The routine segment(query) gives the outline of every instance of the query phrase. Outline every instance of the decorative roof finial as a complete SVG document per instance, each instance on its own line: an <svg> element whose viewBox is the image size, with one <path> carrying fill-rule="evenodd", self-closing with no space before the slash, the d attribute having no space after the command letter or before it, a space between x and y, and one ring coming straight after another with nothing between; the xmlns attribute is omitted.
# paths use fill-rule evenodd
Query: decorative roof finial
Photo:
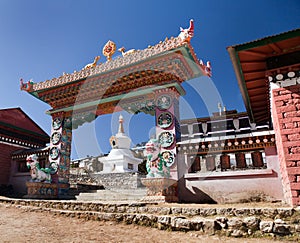
<svg viewBox="0 0 300 243"><path fill-rule="evenodd" d="M135 52L137 51L135 49L131 49L125 52L125 48L123 47L122 47L117 50L120 52L121 52L123 57L134 53Z"/></svg>
<svg viewBox="0 0 300 243"><path fill-rule="evenodd" d="M30 80L26 83L24 83L22 77L20 80L20 89L23 90L27 91L28 92L32 92L33 90L33 84L32 80Z"/></svg>
<svg viewBox="0 0 300 243"><path fill-rule="evenodd" d="M110 61L113 54L115 53L116 49L116 44L113 42L109 40L105 45L103 48L103 52L102 50L103 55L107 57L107 61Z"/></svg>
<svg viewBox="0 0 300 243"><path fill-rule="evenodd" d="M86 65L82 70L88 69L96 67L97 63L100 58L100 56L97 56L95 57L93 62Z"/></svg>
<svg viewBox="0 0 300 243"><path fill-rule="evenodd" d="M180 27L180 33L178 37L183 41L181 42L190 42L191 39L194 35L194 23L192 18L190 21L190 25L188 29L182 29L184 28Z"/></svg>

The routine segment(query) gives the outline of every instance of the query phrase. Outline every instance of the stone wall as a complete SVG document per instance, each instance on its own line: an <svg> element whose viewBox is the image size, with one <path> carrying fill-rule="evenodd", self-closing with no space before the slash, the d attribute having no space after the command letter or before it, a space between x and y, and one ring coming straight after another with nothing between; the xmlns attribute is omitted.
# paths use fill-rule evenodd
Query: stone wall
<svg viewBox="0 0 300 243"><path fill-rule="evenodd" d="M276 142L280 163L280 168L282 176L282 181L285 199L290 205L300 205L300 133L300 83L295 85L274 89L273 88L272 95L273 96L272 103L272 112L274 129L276 137Z"/></svg>
<svg viewBox="0 0 300 243"><path fill-rule="evenodd" d="M91 176L99 182L99 184L103 185L105 189L135 189L140 187L144 187L141 183L141 178L144 178L145 176L138 173L127 172L125 173L103 173L91 174Z"/></svg>
<svg viewBox="0 0 300 243"><path fill-rule="evenodd" d="M90 220L114 221L121 222L128 224L135 224L154 227L164 230L197 231L206 234L216 234L237 237L268 237L289 239L298 241L300 238L300 209L283 207L281 208L270 207L270 205L252 207L247 206L231 207L194 205L162 204L130 203L131 204L119 203L114 204L110 203L82 202L66 201L27 200L0 198L0 203L31 211L44 211L58 215L69 217L75 217Z"/></svg>

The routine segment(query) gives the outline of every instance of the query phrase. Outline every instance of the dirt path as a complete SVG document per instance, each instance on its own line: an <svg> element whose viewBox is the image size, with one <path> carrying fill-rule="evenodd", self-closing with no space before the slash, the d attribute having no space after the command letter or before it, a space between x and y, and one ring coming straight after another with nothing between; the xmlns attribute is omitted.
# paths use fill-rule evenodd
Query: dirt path
<svg viewBox="0 0 300 243"><path fill-rule="evenodd" d="M105 243L114 242L129 242L133 243L138 242L146 243L149 242L153 243L164 242L186 242L191 243L195 242L199 243L204 242L214 243L219 242L232 242L234 243L247 242L251 243L256 242L264 243L269 242L274 242L274 240L258 239L241 239L202 235L200 232L173 232L163 231L152 228L133 225L118 224L114 222L85 221L81 219L71 218L50 214L46 212L31 212L10 206L5 206L0 204L0 242L82 242L101 242Z"/></svg>

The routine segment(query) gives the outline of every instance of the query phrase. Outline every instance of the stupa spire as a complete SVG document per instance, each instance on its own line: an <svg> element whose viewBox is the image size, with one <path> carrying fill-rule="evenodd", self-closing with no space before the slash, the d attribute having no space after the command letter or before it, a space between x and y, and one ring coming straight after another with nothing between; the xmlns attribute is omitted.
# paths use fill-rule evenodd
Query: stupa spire
<svg viewBox="0 0 300 243"><path fill-rule="evenodd" d="M124 122L123 117L121 114L119 117L119 126L118 133L124 133L123 120Z"/></svg>

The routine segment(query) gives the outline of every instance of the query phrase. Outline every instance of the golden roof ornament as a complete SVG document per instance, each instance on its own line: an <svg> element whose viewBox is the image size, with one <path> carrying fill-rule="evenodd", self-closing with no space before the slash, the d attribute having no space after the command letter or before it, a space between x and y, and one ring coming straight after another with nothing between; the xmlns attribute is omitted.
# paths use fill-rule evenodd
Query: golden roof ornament
<svg viewBox="0 0 300 243"><path fill-rule="evenodd" d="M105 57L106 55L107 61L109 61L113 58L111 58L114 53L115 53L116 49L116 44L113 42L109 40L105 45L103 48L103 51L102 52Z"/></svg>
<svg viewBox="0 0 300 243"><path fill-rule="evenodd" d="M93 62L86 65L85 66L82 70L93 68L97 66L97 63L100 58L100 56L97 56L95 57Z"/></svg>
<svg viewBox="0 0 300 243"><path fill-rule="evenodd" d="M129 50L125 52L125 48L123 47L122 47L117 50L120 52L121 52L123 57L134 53L135 52L137 51L134 49Z"/></svg>

